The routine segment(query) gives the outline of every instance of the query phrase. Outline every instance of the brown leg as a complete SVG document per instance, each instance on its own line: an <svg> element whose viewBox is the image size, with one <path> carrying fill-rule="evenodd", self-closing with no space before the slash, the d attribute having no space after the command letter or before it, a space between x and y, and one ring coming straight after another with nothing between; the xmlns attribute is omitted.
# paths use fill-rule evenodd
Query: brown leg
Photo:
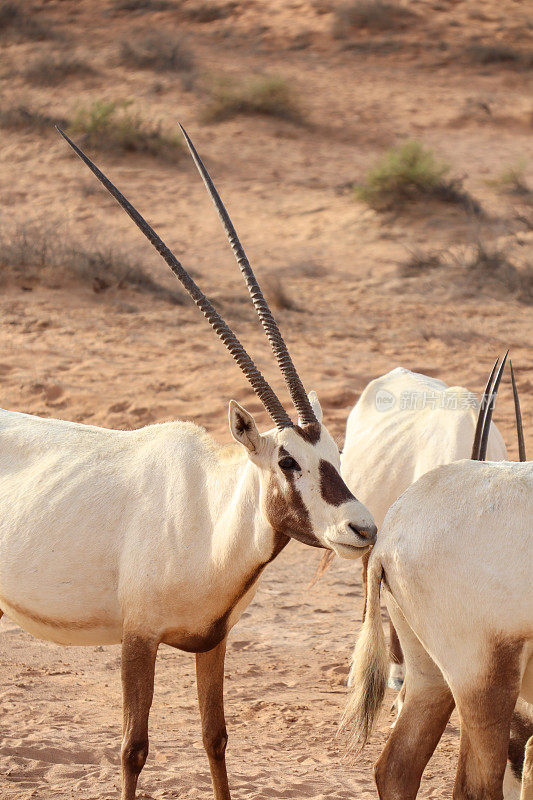
<svg viewBox="0 0 533 800"><path fill-rule="evenodd" d="M406 690L406 696L404 705L383 751L374 768L374 774L380 800L412 800L416 797L423 772L441 737L454 707L454 702L450 691L444 684L412 693L408 684Z"/></svg>
<svg viewBox="0 0 533 800"><path fill-rule="evenodd" d="M227 776L225 760L225 752L227 741L227 736L224 713L223 696L224 663L226 644L224 639L220 644L208 652L196 654L196 668L198 697L202 726L203 742L209 761L215 800L231 800Z"/></svg>
<svg viewBox="0 0 533 800"><path fill-rule="evenodd" d="M522 776L522 782L520 800L533 800L533 735L528 741L526 745L524 762Z"/></svg>
<svg viewBox="0 0 533 800"><path fill-rule="evenodd" d="M123 738L121 755L123 780L122 787L122 800L134 800L138 778L148 756L148 720L153 694L155 665L158 643L137 635L125 633L122 644L121 670L123 691Z"/></svg>
<svg viewBox="0 0 533 800"><path fill-rule="evenodd" d="M453 687L461 722L461 731L459 759L453 795L454 800L503 800L503 781L509 748L511 720L517 700L520 681L520 656L523 643L502 640L494 644L488 669L467 689Z"/></svg>

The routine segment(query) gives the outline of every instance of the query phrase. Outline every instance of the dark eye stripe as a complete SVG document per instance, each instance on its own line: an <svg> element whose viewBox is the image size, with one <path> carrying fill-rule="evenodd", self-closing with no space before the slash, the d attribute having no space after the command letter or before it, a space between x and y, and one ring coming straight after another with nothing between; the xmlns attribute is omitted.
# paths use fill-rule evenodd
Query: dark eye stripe
<svg viewBox="0 0 533 800"><path fill-rule="evenodd" d="M285 456L279 460L279 464L280 468L285 471L302 471L299 465L293 457L289 456Z"/></svg>
<svg viewBox="0 0 533 800"><path fill-rule="evenodd" d="M329 462L321 459L319 464L320 482L320 486L322 498L329 504L335 506L339 506L343 503L355 499L353 495L350 491L333 465Z"/></svg>

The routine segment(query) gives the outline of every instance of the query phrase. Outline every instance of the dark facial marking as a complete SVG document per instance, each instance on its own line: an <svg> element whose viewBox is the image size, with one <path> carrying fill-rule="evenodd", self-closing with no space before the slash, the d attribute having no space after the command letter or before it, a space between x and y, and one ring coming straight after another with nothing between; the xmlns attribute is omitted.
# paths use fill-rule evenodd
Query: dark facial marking
<svg viewBox="0 0 533 800"><path fill-rule="evenodd" d="M294 431L304 439L304 440L312 445L316 444L319 440L321 435L321 426L319 422L313 423L303 426L298 425L294 426Z"/></svg>
<svg viewBox="0 0 533 800"><path fill-rule="evenodd" d="M288 483L288 489L284 492L277 477L273 474L268 485L265 509L267 518L276 533L291 537L311 546L324 547L314 536L308 511L295 484L295 473L287 470L285 477Z"/></svg>
<svg viewBox="0 0 533 800"><path fill-rule="evenodd" d="M319 465L321 497L329 504L335 506L339 506L345 502L355 499L338 472L332 464L325 460L321 459Z"/></svg>

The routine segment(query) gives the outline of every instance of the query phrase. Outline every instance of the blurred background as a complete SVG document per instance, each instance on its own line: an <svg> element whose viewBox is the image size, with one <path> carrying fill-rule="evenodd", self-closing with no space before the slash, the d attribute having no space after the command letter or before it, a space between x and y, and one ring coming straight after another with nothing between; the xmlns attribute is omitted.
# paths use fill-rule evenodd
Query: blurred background
<svg viewBox="0 0 533 800"><path fill-rule="evenodd" d="M1 87L0 402L4 407L109 426L129 428L172 418L194 419L221 438L227 438L226 403L233 396L268 422L238 370L160 258L53 129L58 122L103 169L156 228L244 342L285 399L281 381L214 210L178 133L177 120L185 125L215 179L308 388L316 388L324 407L326 423L341 443L346 415L368 380L400 364L479 393L495 356L510 346L523 399L526 435L533 442L533 357L531 353L533 286L533 42L533 23L526 4L509 0L390 0L253 0L54 0L30 3L0 0ZM496 416L513 454L515 445L510 391L504 390Z"/></svg>

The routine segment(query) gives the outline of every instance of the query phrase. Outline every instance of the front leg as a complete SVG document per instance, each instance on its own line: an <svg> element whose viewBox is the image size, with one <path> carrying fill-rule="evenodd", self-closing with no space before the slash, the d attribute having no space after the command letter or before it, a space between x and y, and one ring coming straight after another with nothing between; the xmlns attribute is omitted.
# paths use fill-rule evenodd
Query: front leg
<svg viewBox="0 0 533 800"><path fill-rule="evenodd" d="M125 632L122 643L121 672L123 692L123 738L121 755L122 765L122 800L135 800L136 788L139 775L146 761L148 753L148 718L153 696L155 666L158 644L155 640L136 634Z"/></svg>
<svg viewBox="0 0 533 800"><path fill-rule="evenodd" d="M215 800L231 800L228 783L225 759L225 752L227 741L227 736L224 713L223 696L224 662L226 646L226 639L208 652L196 654L196 669L198 698L201 717L203 741L206 752L208 756Z"/></svg>

